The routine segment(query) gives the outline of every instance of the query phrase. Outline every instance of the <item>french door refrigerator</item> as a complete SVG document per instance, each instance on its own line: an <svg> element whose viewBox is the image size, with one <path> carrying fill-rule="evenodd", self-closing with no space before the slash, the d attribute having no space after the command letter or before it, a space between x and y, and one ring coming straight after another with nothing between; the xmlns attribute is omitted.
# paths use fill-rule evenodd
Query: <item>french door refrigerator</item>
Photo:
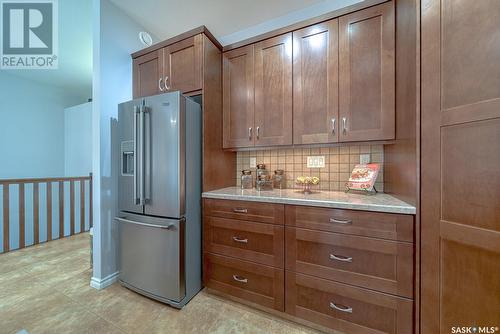
<svg viewBox="0 0 500 334"><path fill-rule="evenodd" d="M141 294L179 308L186 304L201 288L201 135L202 131L201 118L201 108L199 104L177 92L172 92L130 101L119 105L118 128L120 148L120 168L118 190L119 216L114 219L119 224L120 264L120 280L121 284Z"/></svg>

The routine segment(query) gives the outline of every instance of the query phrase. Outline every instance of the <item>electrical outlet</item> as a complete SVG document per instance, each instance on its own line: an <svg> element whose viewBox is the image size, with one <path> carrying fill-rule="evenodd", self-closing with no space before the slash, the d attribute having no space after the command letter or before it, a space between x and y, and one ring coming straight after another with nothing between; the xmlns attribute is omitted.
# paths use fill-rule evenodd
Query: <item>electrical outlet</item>
<svg viewBox="0 0 500 334"><path fill-rule="evenodd" d="M371 155L369 154L360 154L360 164L369 164L371 161Z"/></svg>
<svg viewBox="0 0 500 334"><path fill-rule="evenodd" d="M255 157L251 157L249 161L250 165L250 168L256 168L256 159Z"/></svg>
<svg viewBox="0 0 500 334"><path fill-rule="evenodd" d="M325 166L325 156L308 156L307 159L307 168L324 168Z"/></svg>

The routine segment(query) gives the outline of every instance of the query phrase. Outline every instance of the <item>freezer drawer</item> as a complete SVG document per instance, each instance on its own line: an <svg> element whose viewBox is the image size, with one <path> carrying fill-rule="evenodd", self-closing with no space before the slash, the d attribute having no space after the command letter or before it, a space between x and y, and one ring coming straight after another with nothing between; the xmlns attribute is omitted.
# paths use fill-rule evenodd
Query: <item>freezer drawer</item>
<svg viewBox="0 0 500 334"><path fill-rule="evenodd" d="M172 301L177 302L181 301L185 295L184 256L184 219L176 220L129 214L122 214L114 220L119 224L120 246L120 263L121 267L120 280L128 286L137 291L164 302Z"/></svg>

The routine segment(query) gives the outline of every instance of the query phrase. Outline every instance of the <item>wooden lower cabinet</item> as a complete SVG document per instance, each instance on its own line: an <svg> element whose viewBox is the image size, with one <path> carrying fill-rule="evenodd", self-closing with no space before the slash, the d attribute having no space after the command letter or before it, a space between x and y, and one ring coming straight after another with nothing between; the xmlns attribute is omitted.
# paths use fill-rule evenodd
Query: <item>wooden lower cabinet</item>
<svg viewBox="0 0 500 334"><path fill-rule="evenodd" d="M414 248L412 244L385 240L302 229L287 227L285 240L286 248L286 269L358 286L396 295L413 298L413 258Z"/></svg>
<svg viewBox="0 0 500 334"><path fill-rule="evenodd" d="M286 225L309 229L370 237L383 239L413 242L414 236L414 220L412 215L395 214L374 212L349 210L287 205L286 208Z"/></svg>
<svg viewBox="0 0 500 334"><path fill-rule="evenodd" d="M284 260L283 256L284 252L284 228L281 226L251 222L215 217L206 217L205 224L204 242L206 251L213 253L230 256L241 259L281 268L284 268Z"/></svg>
<svg viewBox="0 0 500 334"><path fill-rule="evenodd" d="M277 224L284 224L284 205L278 204L255 202L211 199L205 199L204 204L204 214L207 216L212 216L264 223Z"/></svg>
<svg viewBox="0 0 500 334"><path fill-rule="evenodd" d="M336 331L347 334L366 333L414 333L414 295L415 249L413 241L414 216L408 215L243 201L218 199L204 199L204 283L209 289L251 305L279 311L284 316L309 325L317 324L319 329Z"/></svg>
<svg viewBox="0 0 500 334"><path fill-rule="evenodd" d="M344 333L354 334L361 333L413 333L413 300L393 296L310 276L286 271L286 296L285 309L288 314L331 328Z"/></svg>
<svg viewBox="0 0 500 334"><path fill-rule="evenodd" d="M246 300L270 308L280 311L284 311L284 270L280 269L232 258L206 253L204 256L204 279L205 285L209 288L214 289L232 296Z"/></svg>

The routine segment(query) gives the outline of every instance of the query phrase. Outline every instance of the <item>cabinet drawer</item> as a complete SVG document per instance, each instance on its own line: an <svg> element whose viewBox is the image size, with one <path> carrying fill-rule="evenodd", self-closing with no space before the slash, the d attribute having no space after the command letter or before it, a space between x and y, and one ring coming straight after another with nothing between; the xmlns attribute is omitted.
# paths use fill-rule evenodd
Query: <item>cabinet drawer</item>
<svg viewBox="0 0 500 334"><path fill-rule="evenodd" d="M286 271L286 313L314 322L341 332L352 334L363 333L412 333L413 321L413 302L407 299L388 295L322 279Z"/></svg>
<svg viewBox="0 0 500 334"><path fill-rule="evenodd" d="M284 270L231 258L205 253L204 258L204 282L207 287L227 294L259 304L266 307L282 311L284 310Z"/></svg>
<svg viewBox="0 0 500 334"><path fill-rule="evenodd" d="M334 232L394 240L413 242L413 215L391 214L372 212L322 208L302 206L286 206L286 224L292 226Z"/></svg>
<svg viewBox="0 0 500 334"><path fill-rule="evenodd" d="M257 223L209 216L205 217L204 230L204 239L205 251L237 258L276 267L283 268L284 262L283 256L284 248L284 227L276 225Z"/></svg>
<svg viewBox="0 0 500 334"><path fill-rule="evenodd" d="M286 227L286 269L315 276L333 280L406 297L413 298L413 261L414 249L413 244L363 237Z"/></svg>
<svg viewBox="0 0 500 334"><path fill-rule="evenodd" d="M212 216L258 222L277 224L284 224L284 205L258 202L237 201L231 200L227 200L205 199L204 206L204 212L205 216Z"/></svg>

